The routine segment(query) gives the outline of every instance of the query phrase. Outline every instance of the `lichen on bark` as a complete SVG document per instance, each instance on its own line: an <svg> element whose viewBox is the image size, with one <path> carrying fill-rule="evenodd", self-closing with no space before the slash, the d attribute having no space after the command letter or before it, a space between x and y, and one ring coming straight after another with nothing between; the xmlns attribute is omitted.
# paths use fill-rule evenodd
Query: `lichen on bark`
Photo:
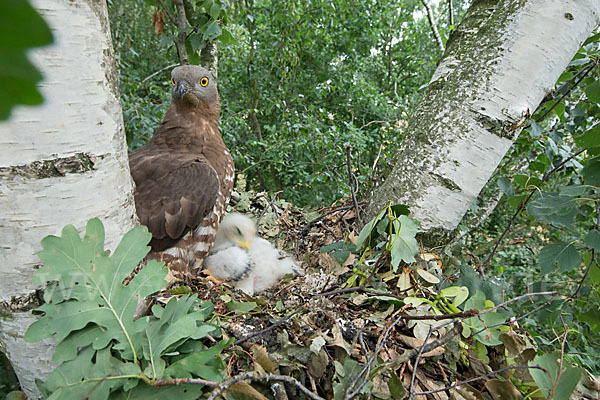
<svg viewBox="0 0 600 400"><path fill-rule="evenodd" d="M17 176L32 179L40 179L65 176L70 173L83 173L94 170L94 166L97 161L97 157L88 153L77 153L71 156L45 160L35 161L28 164L6 167L0 167L0 176L13 177Z"/></svg>
<svg viewBox="0 0 600 400"><path fill-rule="evenodd" d="M407 130L400 139L392 167L380 186L366 193L370 200L366 211L371 218L389 201L408 205L414 218L420 222L424 240L431 244L443 244L460 222L468 208L476 199L530 116L567 65L581 44L589 35L597 24L600 3L593 0L574 1L570 0L479 0L473 2L466 15L446 45L446 51L409 123ZM565 18L565 11L574 16L572 20Z"/></svg>

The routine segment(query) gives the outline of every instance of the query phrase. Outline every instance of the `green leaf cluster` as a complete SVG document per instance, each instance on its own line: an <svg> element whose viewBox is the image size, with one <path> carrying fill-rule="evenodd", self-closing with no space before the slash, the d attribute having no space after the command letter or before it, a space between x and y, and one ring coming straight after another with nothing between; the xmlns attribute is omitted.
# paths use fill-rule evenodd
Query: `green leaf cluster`
<svg viewBox="0 0 600 400"><path fill-rule="evenodd" d="M36 85L43 77L38 70L29 60L26 53L30 48L47 45L53 42L53 37L48 25L32 7L27 0L18 1L0 0L0 120L8 119L12 108L17 104L32 105L42 104L42 97Z"/></svg>
<svg viewBox="0 0 600 400"><path fill-rule="evenodd" d="M357 250L369 250L381 247L384 242L385 249L391 253L391 263L396 271L401 262L408 263L413 263L416 261L414 257L418 252L418 244L416 240L416 236L418 229L416 221L408 217L409 211L407 206L403 205L387 205L377 216L364 226L359 235L357 241ZM386 241L382 242L378 242L379 238L386 233Z"/></svg>
<svg viewBox="0 0 600 400"><path fill-rule="evenodd" d="M150 260L126 286L121 283L149 252L147 244L151 237L146 228L140 226L133 229L124 236L112 255L104 249L104 227L98 218L88 222L83 239L72 225L65 226L60 237L48 236L41 241L43 249L38 255L44 264L36 274L35 279L40 282L50 282L44 294L45 304L37 309L43 316L29 327L24 338L32 342L52 337L59 342L52 360L61 364L39 386L43 394L50 398L90 398L95 399L167 396L176 395L193 400L203 393L203 385L160 386L165 379L197 377L214 380L222 379L223 366L218 355L228 342L223 341L209 349L198 340L209 334L219 334L219 328L206 322L213 310L212 303L199 303L195 296L186 295L171 298L164 308L156 304L152 309L152 315L133 320L139 302L147 295L164 289L166 270L161 263Z"/></svg>
<svg viewBox="0 0 600 400"><path fill-rule="evenodd" d="M219 88L222 110L221 131L225 142L232 151L237 170L248 175L248 188L257 191L283 191L282 196L300 206L327 204L349 193L347 174L338 166L345 158L345 145L351 145L353 171L360 187L368 183L375 172L385 171L392 164L392 156L406 124L408 110L415 103L434 70L440 54L418 0L386 1L245 1L236 2L191 0L193 12L188 13L187 46L193 64L198 60L196 55L211 37L219 34ZM141 2L109 2L111 28L119 64L120 82L128 142L132 150L145 143L159 124L169 99L169 67L178 57L172 41L179 32L168 23L164 34L156 38L150 24L151 14L159 8L156 0ZM438 26L442 35L447 35L451 28L442 17L446 6L440 2ZM464 13L464 0L454 0L457 19ZM172 0L162 2L175 12Z"/></svg>

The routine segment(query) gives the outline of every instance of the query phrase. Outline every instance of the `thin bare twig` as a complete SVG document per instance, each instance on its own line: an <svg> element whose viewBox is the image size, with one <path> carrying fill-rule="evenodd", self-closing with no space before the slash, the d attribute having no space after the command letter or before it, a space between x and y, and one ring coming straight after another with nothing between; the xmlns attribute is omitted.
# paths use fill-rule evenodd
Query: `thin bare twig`
<svg viewBox="0 0 600 400"><path fill-rule="evenodd" d="M250 339L263 334L270 331L274 329L278 326L282 325L286 323L293 317L301 312L305 310L305 306L303 305L295 311L264 329L254 332L243 337L235 341L232 345L238 345Z"/></svg>
<svg viewBox="0 0 600 400"><path fill-rule="evenodd" d="M278 191L273 194L273 195L267 207L265 207L257 219L256 224L258 225L260 221L268 209L271 208L276 215L278 219L280 217L279 216L276 209L274 205L274 203L280 193L284 192L282 191Z"/></svg>
<svg viewBox="0 0 600 400"><path fill-rule="evenodd" d="M309 228L322 220L327 216L334 213L339 211L346 210L354 208L354 205L351 205L347 206L342 206L329 210L313 220L307 223L302 229L300 233L300 235L304 235L308 230ZM364 204L366 203L364 202L360 202L359 205Z"/></svg>
<svg viewBox="0 0 600 400"><path fill-rule="evenodd" d="M362 228L363 226L362 220L360 216L360 210L356 195L358 192L358 182L356 177L352 171L351 164L350 145L347 145L345 151L346 149L346 161L348 173L349 181L351 192L352 201L354 205L357 217L359 224L359 228Z"/></svg>
<svg viewBox="0 0 600 400"><path fill-rule="evenodd" d="M368 358L367 362L359 374L355 378L352 383L348 387L347 391L353 389L358 381L370 368L371 364L373 363L377 356L380 352L385 344L388 336L391 330L401 321L403 316L399 316L393 323L389 325L380 337L378 341L378 344L372 356ZM368 374L367 374L357 388L349 395L345 397L345 400L350 400L354 399L356 395L360 392L368 380Z"/></svg>
<svg viewBox="0 0 600 400"><path fill-rule="evenodd" d="M408 361L417 356L418 352L422 350L422 355L436 348L444 345L450 341L454 337L462 332L462 325L457 321L453 321L455 327L440 339L425 343L417 349L418 348L407 350L400 355L392 359L387 362L389 364L393 364L404 363ZM432 329L432 333L436 331L438 327Z"/></svg>
<svg viewBox="0 0 600 400"><path fill-rule="evenodd" d="M177 36L175 37L174 42L176 46L179 58L180 64L183 65L189 64L189 57L187 52L186 43L187 34L186 33L186 29L188 26L183 0L173 0L177 11L177 15L176 26L179 32Z"/></svg>
<svg viewBox="0 0 600 400"><path fill-rule="evenodd" d="M143 83L157 75L168 69L170 69L178 65L180 65L176 63L175 63L164 67L148 76L141 81L141 83Z"/></svg>
<svg viewBox="0 0 600 400"><path fill-rule="evenodd" d="M380 124L384 124L389 123L394 121L392 120L372 120L374 121L370 121L360 127L359 130L361 130L367 127L372 124L378 123Z"/></svg>
<svg viewBox="0 0 600 400"><path fill-rule="evenodd" d="M378 153L373 163L371 172L371 176L373 176L375 172L375 170L383 149L383 144L380 144L379 148Z"/></svg>
<svg viewBox="0 0 600 400"><path fill-rule="evenodd" d="M432 332L432 328L430 325L428 332L426 336L423 344L419 349L413 368L410 385L409 388L409 400L413 400L414 396L413 392L414 386L415 381L418 368L418 364L425 345L430 337Z"/></svg>
<svg viewBox="0 0 600 400"><path fill-rule="evenodd" d="M413 394L416 396L421 396L428 395L444 391L449 391L464 385L494 376L506 371L513 369L538 369L543 371L548 372L545 368L538 366L526 366L512 365L489 373L484 375L467 380L458 382L446 387L439 389L429 391L425 392L418 392Z"/></svg>
<svg viewBox="0 0 600 400"><path fill-rule="evenodd" d="M546 173L544 175L540 181L536 188L533 189L529 195L519 206L503 232L497 240L492 250L485 260L478 265L478 267L482 267L488 264L493 256L497 250L499 245L510 229L512 225L521 211L523 211L528 203L537 191L536 189L540 186L555 172L560 169L568 162L572 159L581 154L586 149L582 149L568 157L555 167Z"/></svg>
<svg viewBox="0 0 600 400"><path fill-rule="evenodd" d="M556 299L556 296L553 296L547 301L525 314L513 319L512 318L508 321L501 323L486 326L478 331L472 332L468 338L471 338L484 331L492 328L509 324L513 324L533 314L541 309L545 307Z"/></svg>
<svg viewBox="0 0 600 400"><path fill-rule="evenodd" d="M577 288L575 292L571 297L572 299L576 297L580 291L583 286L583 284L589 274L592 266L596 261L595 257L596 257L595 249L592 249L591 253L591 257L590 261L582 278L579 283ZM595 202L596 214L596 229L600 231L600 202Z"/></svg>
<svg viewBox="0 0 600 400"><path fill-rule="evenodd" d="M590 73L595 66L599 65L600 61L600 57L591 63L591 65L583 69L579 72L586 70L581 77L554 103L543 115L536 119L536 122L540 122L562 102L562 101L574 88L578 86L581 81Z"/></svg>
<svg viewBox="0 0 600 400"><path fill-rule="evenodd" d="M324 399L308 389L293 377L271 374L263 375L261 376L254 372L250 372L238 375L222 383L213 382L218 384L209 386L215 387L208 400L214 400L230 387L235 384L248 379L255 381L264 381L268 382L272 381L279 382L284 382L295 386L304 394L309 398L313 400L324 400ZM189 382L196 379L188 379L187 383L196 383L194 382Z"/></svg>
<svg viewBox="0 0 600 400"><path fill-rule="evenodd" d="M326 292L321 293L318 295L325 296L329 296L357 292L366 293L378 296L392 297L401 300L405 299L397 294L389 292L382 292L371 289L366 288L362 286L358 286L356 287L346 288L342 288L333 290ZM410 290L415 288L415 285L408 288L400 291L398 293L406 292Z"/></svg>
<svg viewBox="0 0 600 400"><path fill-rule="evenodd" d="M448 0L448 22L450 26L453 26L455 24L454 19L454 11L453 2L452 0Z"/></svg>

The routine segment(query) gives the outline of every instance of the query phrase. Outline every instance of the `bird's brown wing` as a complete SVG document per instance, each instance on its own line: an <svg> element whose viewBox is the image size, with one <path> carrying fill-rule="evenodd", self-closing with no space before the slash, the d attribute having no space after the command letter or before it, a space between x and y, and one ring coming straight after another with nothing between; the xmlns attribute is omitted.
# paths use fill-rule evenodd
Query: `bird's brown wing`
<svg viewBox="0 0 600 400"><path fill-rule="evenodd" d="M180 238L187 230L195 228L205 216L209 214L215 205L218 193L219 181L217 173L201 155L193 155L181 152L163 152L148 148L143 148L131 154L130 159L130 167L132 176L136 184L135 201L138 216L142 225L146 225L156 240L165 238L176 239Z"/></svg>

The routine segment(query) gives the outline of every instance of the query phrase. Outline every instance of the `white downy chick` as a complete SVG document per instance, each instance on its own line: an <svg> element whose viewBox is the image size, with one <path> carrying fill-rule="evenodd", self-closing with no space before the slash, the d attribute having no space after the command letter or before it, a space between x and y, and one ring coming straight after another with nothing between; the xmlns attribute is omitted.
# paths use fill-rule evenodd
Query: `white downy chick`
<svg viewBox="0 0 600 400"><path fill-rule="evenodd" d="M235 283L235 287L250 295L267 289L271 287L287 274L299 274L303 273L302 269L284 252L277 249L269 242L257 236L254 221L245 215L237 213L233 213L225 216L218 229L215 242L208 257L204 260L204 265L216 279L230 279Z"/></svg>

